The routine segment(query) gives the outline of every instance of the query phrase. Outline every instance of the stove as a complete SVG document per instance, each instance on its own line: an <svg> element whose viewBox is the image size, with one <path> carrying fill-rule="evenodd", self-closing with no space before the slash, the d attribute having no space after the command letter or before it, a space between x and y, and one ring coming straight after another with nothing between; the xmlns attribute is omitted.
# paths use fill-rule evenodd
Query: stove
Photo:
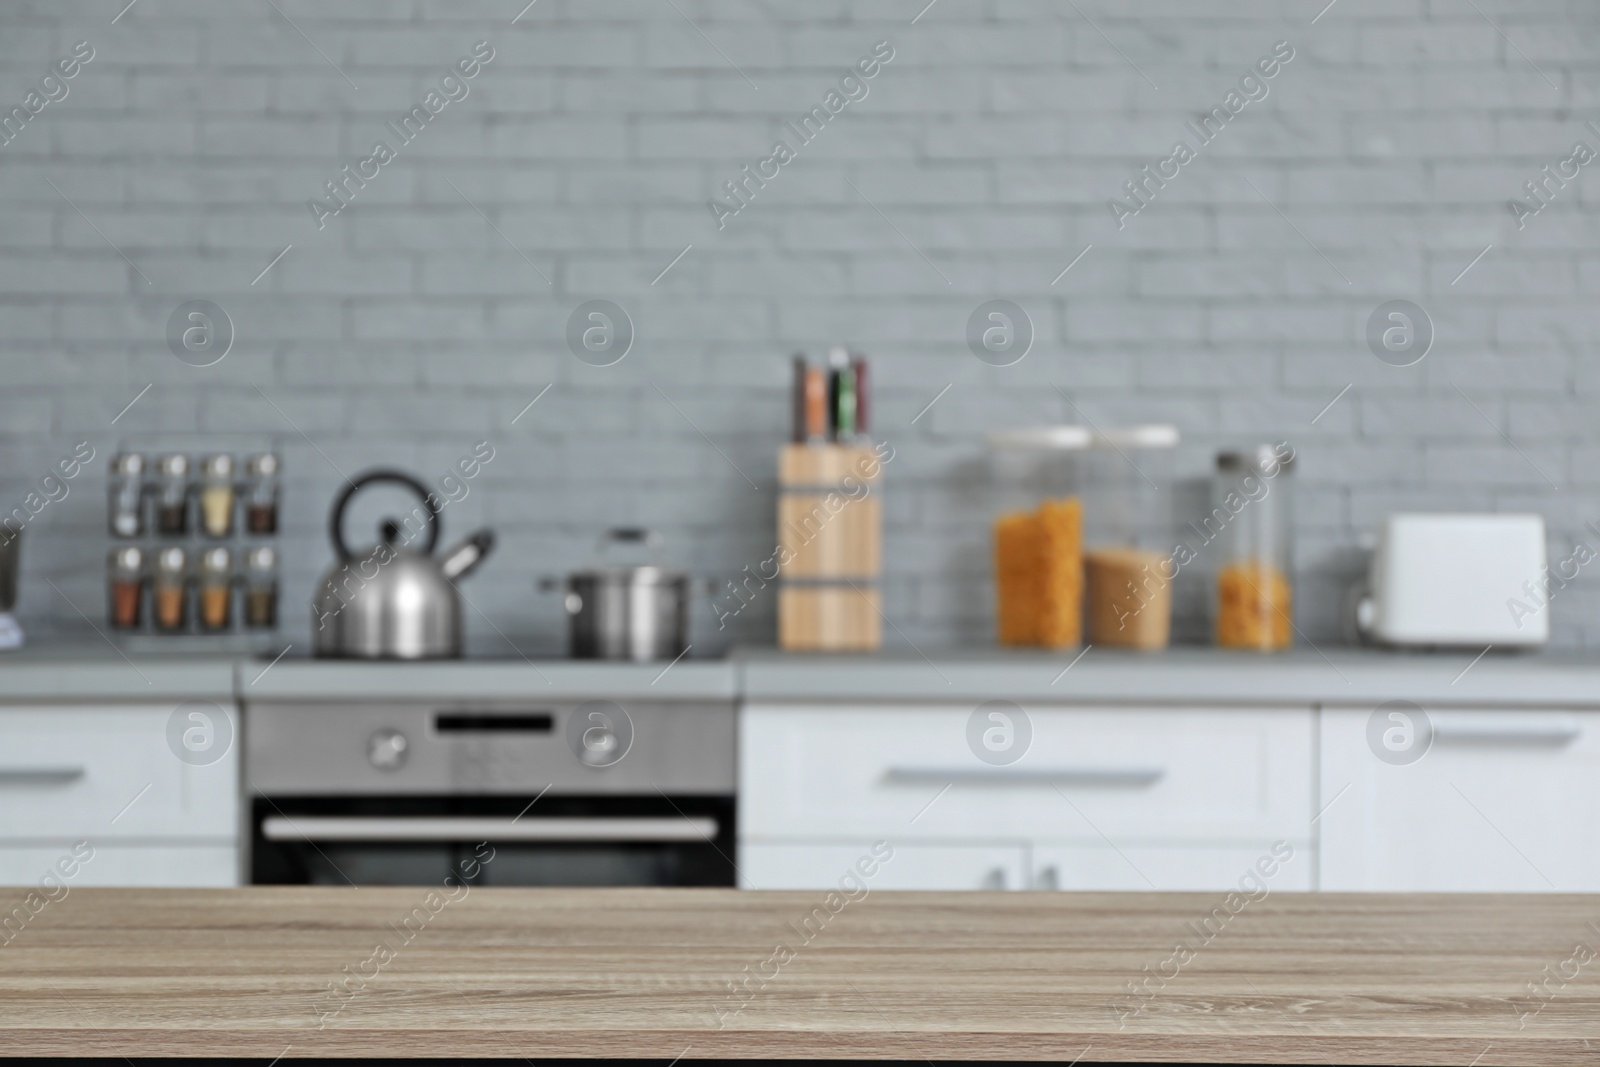
<svg viewBox="0 0 1600 1067"><path fill-rule="evenodd" d="M284 660L240 681L245 698L245 778L251 797L251 881L269 884L448 884L446 880L489 885L734 885L736 711L731 666L719 663L635 664L505 661L387 663Z"/></svg>

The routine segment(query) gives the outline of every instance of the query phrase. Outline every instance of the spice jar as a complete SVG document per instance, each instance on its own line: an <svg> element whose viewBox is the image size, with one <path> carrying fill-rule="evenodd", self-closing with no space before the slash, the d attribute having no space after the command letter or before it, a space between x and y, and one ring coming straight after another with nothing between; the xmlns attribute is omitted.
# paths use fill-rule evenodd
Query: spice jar
<svg viewBox="0 0 1600 1067"><path fill-rule="evenodd" d="M1172 599L1171 584L1176 575L1172 505L1175 451L1179 436L1177 428L1169 425L1147 425L1108 430L1097 435L1086 458L1085 514L1086 518L1084 561L1090 644L1150 650L1164 648L1169 641Z"/></svg>
<svg viewBox="0 0 1600 1067"><path fill-rule="evenodd" d="M118 538L134 538L143 535L145 522L143 509L145 464L143 455L137 453L122 453L112 459L108 495L108 521L110 533Z"/></svg>
<svg viewBox="0 0 1600 1067"><path fill-rule="evenodd" d="M995 432L987 438L994 478L996 514L993 524L993 553L996 594L997 640L1003 645L1063 648L1080 644L1082 633L1082 504L1080 498L1080 464L1092 438L1088 429L1068 424Z"/></svg>
<svg viewBox="0 0 1600 1067"><path fill-rule="evenodd" d="M181 536L187 533L188 523L189 462L185 455L173 454L161 457L158 463L156 518L155 524L158 532L164 536Z"/></svg>
<svg viewBox="0 0 1600 1067"><path fill-rule="evenodd" d="M144 583L144 555L139 547L123 547L110 552L107 566L109 625L117 629L137 629L141 624Z"/></svg>
<svg viewBox="0 0 1600 1067"><path fill-rule="evenodd" d="M216 547L204 550L200 562L199 585L199 624L203 630L216 631L228 629L231 619L231 607L234 577L232 552L227 547Z"/></svg>
<svg viewBox="0 0 1600 1067"><path fill-rule="evenodd" d="M1293 449L1286 443L1218 454L1214 506L1202 526L1220 542L1215 623L1216 643L1221 647L1269 651L1287 648L1292 642L1292 585L1290 579L1290 524L1289 473L1293 467Z"/></svg>
<svg viewBox="0 0 1600 1067"><path fill-rule="evenodd" d="M154 625L159 631L176 632L184 629L187 621L187 576L188 562L186 550L176 547L160 549L156 556L154 577L153 608Z"/></svg>
<svg viewBox="0 0 1600 1067"><path fill-rule="evenodd" d="M245 556L244 590L244 621L246 626L253 629L273 629L276 624L276 610L278 591L278 580L275 548L266 546L251 548Z"/></svg>
<svg viewBox="0 0 1600 1067"><path fill-rule="evenodd" d="M247 531L252 534L272 534L276 532L278 523L279 471L278 457L270 452L249 457L246 464L245 507L245 523Z"/></svg>
<svg viewBox="0 0 1600 1067"><path fill-rule="evenodd" d="M226 538L232 533L235 493L233 456L226 454L216 454L206 457L202 463L199 494L200 524L204 534L214 538Z"/></svg>

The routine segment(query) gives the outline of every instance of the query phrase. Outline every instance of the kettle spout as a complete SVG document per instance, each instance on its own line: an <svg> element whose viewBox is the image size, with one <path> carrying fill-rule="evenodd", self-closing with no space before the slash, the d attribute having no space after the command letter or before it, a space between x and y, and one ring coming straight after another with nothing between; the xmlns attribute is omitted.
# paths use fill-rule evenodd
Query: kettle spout
<svg viewBox="0 0 1600 1067"><path fill-rule="evenodd" d="M470 573L490 552L494 543L494 534L486 529L472 534L460 544L446 552L440 564L441 571L446 579L453 581Z"/></svg>

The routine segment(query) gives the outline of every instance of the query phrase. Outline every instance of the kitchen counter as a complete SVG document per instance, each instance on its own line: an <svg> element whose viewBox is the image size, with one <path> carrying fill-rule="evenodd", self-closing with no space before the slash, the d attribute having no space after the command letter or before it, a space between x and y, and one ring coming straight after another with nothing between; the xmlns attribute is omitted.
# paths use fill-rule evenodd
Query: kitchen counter
<svg viewBox="0 0 1600 1067"><path fill-rule="evenodd" d="M1279 654L1242 653L1210 648L1178 648L1152 653L1090 647L1062 652L990 649L850 655L811 655L744 649L734 657L741 667L741 696L753 702L942 701L977 702L1000 698L1019 702L1180 703L1187 706L1312 704L1367 705L1404 698L1427 706L1498 707L1512 706L1593 707L1600 703L1600 659L1557 653L1420 654L1368 649L1302 648Z"/></svg>
<svg viewBox="0 0 1600 1067"><path fill-rule="evenodd" d="M1100 648L1055 652L986 648L845 655L787 653L768 648L739 648L727 659L645 664L510 658L411 663L310 660L293 652L278 662L245 656L129 652L126 657L92 633L85 642L40 644L0 655L0 697L14 701L168 701L188 699L309 702L353 697L496 701L645 698L807 703L1011 701L1113 704L1168 703L1194 707L1305 704L1368 706L1397 698L1432 707L1595 707L1600 704L1600 658L1564 653L1425 654L1359 649L1303 648L1271 656L1192 647L1147 654Z"/></svg>
<svg viewBox="0 0 1600 1067"><path fill-rule="evenodd" d="M236 657L223 654L172 656L121 655L116 648L91 634L85 642L32 644L18 650L0 652L0 697L9 703L104 702L127 703L202 700L224 703L234 700Z"/></svg>
<svg viewBox="0 0 1600 1067"><path fill-rule="evenodd" d="M1600 941L1600 896L1270 895L1252 902L1217 894L895 894L873 891L851 903L829 894L716 890L454 890L430 900L426 887L353 889L261 888L222 891L77 889L41 911L0 949L0 1055L99 1057L589 1058L1006 1060L1436 1064L1593 1064L1600 1055L1600 993L1592 981L1561 980L1577 945ZM1178 942L1192 947L1192 960L1173 956ZM1544 981L1542 1003L1528 995L1534 981Z"/></svg>
<svg viewBox="0 0 1600 1067"><path fill-rule="evenodd" d="M637 663L554 660L474 660L413 663L295 660L286 659L266 670L266 662L240 663L239 697L248 702L301 702L334 699L540 700L629 699L732 701L737 697L735 668L726 661L681 661L674 663Z"/></svg>

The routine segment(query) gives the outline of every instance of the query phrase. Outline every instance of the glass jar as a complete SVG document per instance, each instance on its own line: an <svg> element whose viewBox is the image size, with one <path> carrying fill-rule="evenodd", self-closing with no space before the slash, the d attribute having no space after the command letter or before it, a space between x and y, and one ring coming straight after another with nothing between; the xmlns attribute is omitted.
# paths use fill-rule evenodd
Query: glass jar
<svg viewBox="0 0 1600 1067"><path fill-rule="evenodd" d="M143 455L136 453L123 453L114 457L111 463L108 493L108 524L111 535L120 538L134 538L142 536L146 530L143 505L145 485L145 463Z"/></svg>
<svg viewBox="0 0 1600 1067"><path fill-rule="evenodd" d="M232 533L233 525L235 492L234 477L234 458L227 454L216 454L207 457L202 461L199 492L199 513L201 530L211 538L226 538Z"/></svg>
<svg viewBox="0 0 1600 1067"><path fill-rule="evenodd" d="M267 546L251 548L246 554L244 577L244 621L246 626L253 629L275 629L278 591L278 578L275 548Z"/></svg>
<svg viewBox="0 0 1600 1067"><path fill-rule="evenodd" d="M157 466L156 503L155 525L158 533L164 536L184 536L188 530L189 459L180 453L161 457Z"/></svg>
<svg viewBox="0 0 1600 1067"><path fill-rule="evenodd" d="M279 462L276 454L264 453L250 457L246 462L245 507L245 529L251 534L272 534L277 531L279 498Z"/></svg>
<svg viewBox="0 0 1600 1067"><path fill-rule="evenodd" d="M145 578L143 552L140 548L128 546L111 551L107 565L108 597L108 620L111 627L124 630L139 629L143 615L142 606Z"/></svg>
<svg viewBox="0 0 1600 1067"><path fill-rule="evenodd" d="M1080 496L1080 462L1093 437L1085 427L1059 425L999 432L988 437L995 490L996 516L993 522L993 558L996 592L997 638L1000 644L1068 648L1081 643L1083 573L1082 552L1083 506Z"/></svg>
<svg viewBox="0 0 1600 1067"><path fill-rule="evenodd" d="M214 632L228 629L231 621L232 594L234 581L232 552L227 547L213 547L202 552L199 569L198 616L201 629Z"/></svg>
<svg viewBox="0 0 1600 1067"><path fill-rule="evenodd" d="M1089 643L1098 645L1149 650L1165 648L1170 639L1172 582L1175 577L1173 508L1174 456L1180 433L1171 425L1142 425L1098 432L1086 457L1084 564Z"/></svg>
<svg viewBox="0 0 1600 1067"><path fill-rule="evenodd" d="M1289 477L1294 461L1293 449L1286 443L1218 454L1213 508L1203 525L1219 542L1215 630L1216 644L1228 648L1272 651L1290 647L1294 635L1290 551L1291 523Z"/></svg>
<svg viewBox="0 0 1600 1067"><path fill-rule="evenodd" d="M187 552L183 548L169 547L159 550L156 556L153 586L153 619L156 630L170 633L183 631L187 625L188 607L187 602L188 568Z"/></svg>

